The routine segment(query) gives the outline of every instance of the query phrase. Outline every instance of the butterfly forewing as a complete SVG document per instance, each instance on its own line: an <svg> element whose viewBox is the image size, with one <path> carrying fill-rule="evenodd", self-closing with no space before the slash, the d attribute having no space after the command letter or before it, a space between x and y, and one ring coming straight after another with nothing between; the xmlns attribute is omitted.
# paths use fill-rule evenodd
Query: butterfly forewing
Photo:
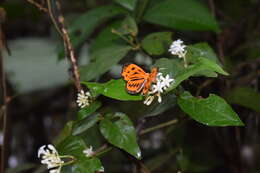
<svg viewBox="0 0 260 173"><path fill-rule="evenodd" d="M128 64L124 66L122 72L122 76L126 81L131 80L131 78L135 77L144 78L146 77L147 79L148 75L149 74L145 73L145 71L143 69L138 66L134 64Z"/></svg>

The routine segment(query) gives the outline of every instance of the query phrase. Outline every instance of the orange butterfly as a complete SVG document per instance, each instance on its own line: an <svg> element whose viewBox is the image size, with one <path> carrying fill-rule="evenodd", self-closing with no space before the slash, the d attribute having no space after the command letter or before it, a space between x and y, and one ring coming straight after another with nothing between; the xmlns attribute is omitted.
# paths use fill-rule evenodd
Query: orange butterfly
<svg viewBox="0 0 260 173"><path fill-rule="evenodd" d="M126 64L123 68L123 69L121 74L124 80L127 81L126 88L127 92L131 94L136 94L142 91L142 94L145 95L147 94L151 86L151 84L156 82L156 77L158 72L158 68L154 67L152 68L151 73L146 73L143 69L138 66L134 64Z"/></svg>

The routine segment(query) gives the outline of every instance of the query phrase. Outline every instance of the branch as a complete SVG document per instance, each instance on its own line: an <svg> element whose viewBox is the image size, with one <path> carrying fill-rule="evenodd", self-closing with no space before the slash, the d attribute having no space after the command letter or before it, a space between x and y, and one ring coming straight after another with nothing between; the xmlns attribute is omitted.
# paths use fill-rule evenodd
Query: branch
<svg viewBox="0 0 260 173"><path fill-rule="evenodd" d="M0 171L3 173L5 172L5 169L7 165L8 156L9 148L10 144L9 143L10 136L9 125L9 118L7 115L7 103L6 84L4 68L4 62L2 54L2 52L5 48L5 46L4 33L2 29L2 25L5 21L5 18L6 14L4 9L2 8L0 8L0 102L1 112L0 116L3 120L3 144L1 150L1 167Z"/></svg>
<svg viewBox="0 0 260 173"><path fill-rule="evenodd" d="M64 43L65 51L67 57L69 57L72 67L74 83L78 91L78 93L81 89L80 81L80 77L78 68L77 63L77 59L75 55L74 49L69 36L67 29L65 25L65 20L62 14L61 10L61 6L59 2L60 1L55 1L56 8L55 9L55 13L59 14L57 15L54 14L53 9L51 5L50 0L47 0L48 7L48 11L51 18L57 30L61 35L63 39Z"/></svg>
<svg viewBox="0 0 260 173"><path fill-rule="evenodd" d="M44 13L48 13L48 12L47 8L43 7L42 5L38 3L33 0L27 0L27 2L28 2L35 6L40 10L46 12Z"/></svg>

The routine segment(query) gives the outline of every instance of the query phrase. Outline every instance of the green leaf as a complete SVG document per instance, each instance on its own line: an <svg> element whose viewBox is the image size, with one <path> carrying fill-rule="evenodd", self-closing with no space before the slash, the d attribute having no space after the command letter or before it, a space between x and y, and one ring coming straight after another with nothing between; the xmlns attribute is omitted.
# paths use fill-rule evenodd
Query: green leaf
<svg viewBox="0 0 260 173"><path fill-rule="evenodd" d="M105 116L103 120L101 120L100 125L100 130L103 136L112 144L124 150L132 155L138 159L141 159L141 152L137 143L137 141L135 129L131 121L125 114L121 113L115 113L113 117L113 119L117 119L117 120L113 122L108 116Z"/></svg>
<svg viewBox="0 0 260 173"><path fill-rule="evenodd" d="M136 100L142 100L142 96L140 95L134 95L128 94L125 88L126 82L121 79L117 79L119 80L110 80L109 82L101 84L102 83L88 82L81 82L89 88L94 92L97 93L104 95L104 96L119 100L125 101Z"/></svg>
<svg viewBox="0 0 260 173"><path fill-rule="evenodd" d="M117 28L119 28L122 22L123 21L119 20L112 23L105 27L91 43L89 51L91 55L92 54L95 52L96 52L105 47L108 47L113 44L116 44L118 40L120 37L117 35L113 33L112 34L112 29Z"/></svg>
<svg viewBox="0 0 260 173"><path fill-rule="evenodd" d="M167 52L169 46L172 41L171 36L172 38L172 33L170 32L158 32L147 35L143 40L142 39L141 45L143 49L151 55L160 55L166 52Z"/></svg>
<svg viewBox="0 0 260 173"><path fill-rule="evenodd" d="M68 30L71 41L74 48L77 48L84 43L84 42L90 35L95 29L97 26L101 24L106 20L112 17L116 16L120 14L127 14L126 10L114 5L107 5L109 6L104 6L96 8L93 9L88 11L77 18L74 22L69 25ZM59 53L59 57L62 58L64 57L64 50L63 50Z"/></svg>
<svg viewBox="0 0 260 173"><path fill-rule="evenodd" d="M77 118L78 120L82 120L83 119L89 115L95 112L97 109L101 107L101 102L99 101L95 101L93 102L87 107L80 109L80 111L78 111Z"/></svg>
<svg viewBox="0 0 260 173"><path fill-rule="evenodd" d="M247 87L237 87L232 89L227 93L226 98L229 103L236 104L240 105L253 110L257 112L260 112L260 108L259 104L260 100L260 93L255 91L254 89Z"/></svg>
<svg viewBox="0 0 260 173"><path fill-rule="evenodd" d="M198 43L196 44L187 46L187 52L186 57L188 62L191 63L196 63L199 57L203 57L213 61L219 65L220 67L221 65L221 64L212 48L206 43ZM196 75L202 75L208 77L217 77L217 74L214 72L208 70L202 71Z"/></svg>
<svg viewBox="0 0 260 173"><path fill-rule="evenodd" d="M100 119L100 115L99 113L95 113L97 114L90 115L86 117L86 118L79 121L75 122L73 126L72 135L78 135L84 132L95 125Z"/></svg>
<svg viewBox="0 0 260 173"><path fill-rule="evenodd" d="M86 158L83 152L84 149L86 149L86 147L85 143L82 138L81 138L77 136L68 136L68 137L58 144L56 148L57 148L59 155L71 155L77 158L78 159L84 159Z"/></svg>
<svg viewBox="0 0 260 173"><path fill-rule="evenodd" d="M72 128L74 121L70 121L66 123L66 124L59 135L56 139L54 143L57 144L64 140L69 136L71 135L72 129Z"/></svg>
<svg viewBox="0 0 260 173"><path fill-rule="evenodd" d="M122 26L116 29L114 29L114 32L116 32L121 35L125 35L129 34L133 36L137 36L138 32L138 28L134 18L130 17L132 16L127 16L123 21L121 25Z"/></svg>
<svg viewBox="0 0 260 173"><path fill-rule="evenodd" d="M217 56L214 51L208 44L209 43L195 43L197 44L189 45L187 47L187 52L186 57L188 62L195 63L198 59L199 57L203 57L213 61L219 65L221 65L221 63L219 61Z"/></svg>
<svg viewBox="0 0 260 173"><path fill-rule="evenodd" d="M206 7L200 3L196 0L167 0L162 2L158 2L147 10L144 16L144 20L148 22L168 27L181 30L188 30L205 31L209 30L217 32L221 31L220 30L217 22Z"/></svg>
<svg viewBox="0 0 260 173"><path fill-rule="evenodd" d="M161 58L157 60L156 61L154 65L154 66L159 68L159 71L165 75L169 74L170 77L176 78L176 76L180 75L184 70L183 61L180 59L171 59L165 58Z"/></svg>
<svg viewBox="0 0 260 173"><path fill-rule="evenodd" d="M207 98L206 99L193 97L189 92L185 92L181 94L181 95L178 99L178 104L182 110L195 120L203 124L210 126L240 126L244 125L242 121L240 120L238 116L233 110L230 105L228 105L224 99L216 95L212 94Z"/></svg>
<svg viewBox="0 0 260 173"><path fill-rule="evenodd" d="M137 2L137 0L113 0L116 2L126 8L130 10L134 10Z"/></svg>
<svg viewBox="0 0 260 173"><path fill-rule="evenodd" d="M108 71L112 66L116 64L127 54L130 49L131 51L131 47L126 45L111 45L110 47L106 47L102 49L101 49L93 54L91 59L93 60L93 61L86 65L81 67L80 69L81 79L87 81L92 80L97 78L101 75Z"/></svg>
<svg viewBox="0 0 260 173"><path fill-rule="evenodd" d="M166 90L169 91L175 88L183 81L194 75L199 74L203 71L208 71L215 72L219 73L223 75L228 75L228 73L224 71L221 67L214 62L208 59L201 57L199 57L197 63L192 65L190 65L186 68L185 68L177 74L179 75L174 76L175 82Z"/></svg>
<svg viewBox="0 0 260 173"><path fill-rule="evenodd" d="M79 160L81 161L77 162L71 166L71 171L69 172L78 173L94 173L98 171L100 171L104 169L102 165L102 164L98 158L94 157L90 158L86 158L83 160Z"/></svg>
<svg viewBox="0 0 260 173"><path fill-rule="evenodd" d="M168 94L162 97L162 101L163 102L159 103L156 101L149 106L145 112L145 115L143 116L155 116L160 114L175 106L177 103L177 99L176 95L172 93L168 93Z"/></svg>

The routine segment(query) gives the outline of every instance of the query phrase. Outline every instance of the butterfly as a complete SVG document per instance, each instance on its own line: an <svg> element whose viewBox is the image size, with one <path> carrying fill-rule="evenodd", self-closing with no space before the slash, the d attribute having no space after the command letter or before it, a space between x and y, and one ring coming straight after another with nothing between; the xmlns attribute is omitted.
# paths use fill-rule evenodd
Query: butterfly
<svg viewBox="0 0 260 173"><path fill-rule="evenodd" d="M126 82L127 80L126 88L127 92L131 94L136 94L141 92L142 90L142 94L145 95L147 94L151 86L151 84L156 82L156 77L158 72L158 68L157 67L153 67L151 71L151 73L147 73L140 67L135 64L127 64L123 67L121 75Z"/></svg>

